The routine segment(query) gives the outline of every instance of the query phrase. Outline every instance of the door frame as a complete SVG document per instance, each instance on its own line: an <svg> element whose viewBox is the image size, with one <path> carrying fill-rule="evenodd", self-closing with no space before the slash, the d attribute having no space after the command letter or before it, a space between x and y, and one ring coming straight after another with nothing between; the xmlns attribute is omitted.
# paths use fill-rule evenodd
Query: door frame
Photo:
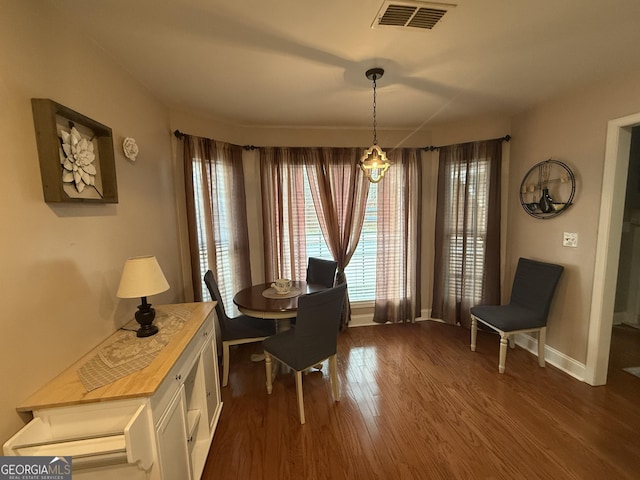
<svg viewBox="0 0 640 480"><path fill-rule="evenodd" d="M615 194L619 192L626 192L626 187L632 131L632 127L640 124L640 113L608 121L606 140L602 190L595 261L586 362L585 369L585 382L591 385L606 385L613 319L622 227L625 199L625 195Z"/></svg>

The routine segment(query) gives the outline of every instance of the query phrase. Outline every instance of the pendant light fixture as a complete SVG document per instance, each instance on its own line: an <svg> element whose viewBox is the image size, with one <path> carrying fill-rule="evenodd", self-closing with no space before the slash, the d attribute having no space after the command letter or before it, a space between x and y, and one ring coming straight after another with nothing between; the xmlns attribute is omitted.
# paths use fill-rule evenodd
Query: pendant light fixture
<svg viewBox="0 0 640 480"><path fill-rule="evenodd" d="M366 71L365 76L373 82L373 143L371 147L366 150L360 160L360 166L369 181L373 183L378 183L384 176L390 165L385 153L377 143L376 126L377 128L376 113L376 81L383 76L384 72L383 68L373 68Z"/></svg>

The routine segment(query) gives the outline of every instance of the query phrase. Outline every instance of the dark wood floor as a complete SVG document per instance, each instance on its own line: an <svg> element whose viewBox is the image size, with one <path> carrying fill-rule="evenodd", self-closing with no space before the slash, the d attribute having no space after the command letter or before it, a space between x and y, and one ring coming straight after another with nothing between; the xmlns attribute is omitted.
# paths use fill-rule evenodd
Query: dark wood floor
<svg viewBox="0 0 640 480"><path fill-rule="evenodd" d="M339 338L339 373L342 389L341 402L333 403L327 373L315 372L305 376L304 387L307 424L299 425L294 380L290 375L276 377L272 395L266 395L263 364L250 362L250 354L261 350L258 344L241 346L232 351L229 386L222 389L224 406L203 476L204 479L520 479L640 479L640 379L620 369L625 366L640 366L640 335L633 340L633 332L613 332L612 352L635 345L635 351L612 359L608 386L591 387L570 377L551 366L539 369L536 357L520 348L508 351L506 373L498 374L498 338L491 333L479 332L477 353L469 351L469 330L443 324L424 322L413 325L391 325L351 328Z"/></svg>

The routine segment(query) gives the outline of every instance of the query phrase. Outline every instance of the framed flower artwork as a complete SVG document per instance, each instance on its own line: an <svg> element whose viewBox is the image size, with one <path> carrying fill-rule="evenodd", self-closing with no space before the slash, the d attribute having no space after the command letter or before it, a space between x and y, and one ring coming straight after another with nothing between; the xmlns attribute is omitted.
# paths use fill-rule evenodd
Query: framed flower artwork
<svg viewBox="0 0 640 480"><path fill-rule="evenodd" d="M102 124L49 99L33 98L32 106L43 189L45 202L57 203L64 202L117 203L118 199L113 142L111 129Z"/></svg>

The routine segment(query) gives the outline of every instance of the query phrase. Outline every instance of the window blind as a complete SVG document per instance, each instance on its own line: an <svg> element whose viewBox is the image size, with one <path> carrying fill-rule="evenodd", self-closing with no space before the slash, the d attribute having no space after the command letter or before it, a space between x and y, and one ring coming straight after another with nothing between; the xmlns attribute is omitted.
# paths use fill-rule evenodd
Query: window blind
<svg viewBox="0 0 640 480"><path fill-rule="evenodd" d="M449 260L449 277L448 288L450 293L461 292L462 296L478 301L483 297L485 253L486 244L488 201L488 160L480 160L469 165L451 162L447 166L449 170L448 174L450 195L447 204L448 217L445 224L446 228L445 238L448 244Z"/></svg>

